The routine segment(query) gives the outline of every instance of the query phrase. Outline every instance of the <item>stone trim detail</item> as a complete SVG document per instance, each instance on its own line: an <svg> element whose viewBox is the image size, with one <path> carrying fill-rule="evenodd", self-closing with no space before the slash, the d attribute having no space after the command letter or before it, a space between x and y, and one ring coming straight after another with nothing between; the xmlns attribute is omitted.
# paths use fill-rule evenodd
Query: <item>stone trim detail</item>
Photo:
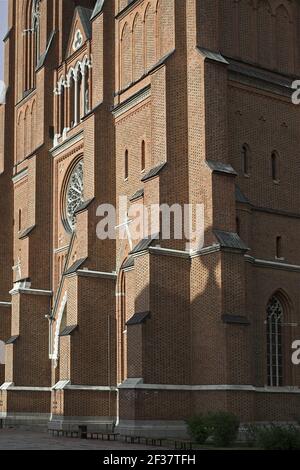
<svg viewBox="0 0 300 470"><path fill-rule="evenodd" d="M21 294L34 295L43 296L47 296L51 297L53 295L53 291L35 289L27 288L15 288L9 292L12 295Z"/></svg>
<svg viewBox="0 0 300 470"><path fill-rule="evenodd" d="M135 106L141 103L148 98L151 97L151 86L146 86L146 87L139 91L131 97L122 103L115 107L112 113L115 118L119 117L131 109Z"/></svg>
<svg viewBox="0 0 300 470"><path fill-rule="evenodd" d="M114 272L110 273L106 272L102 272L85 269L80 269L75 273L79 276L84 277L97 277L102 278L115 280L117 278L117 274Z"/></svg>
<svg viewBox="0 0 300 470"><path fill-rule="evenodd" d="M225 65L229 65L229 62L218 52L212 51L202 47L196 46L197 51L199 52L201 56L205 59L220 63Z"/></svg>
<svg viewBox="0 0 300 470"><path fill-rule="evenodd" d="M23 386L15 386L13 382L6 382L0 386L0 390L3 391L9 390L12 391L21 391L40 392L46 392L51 391L51 387L43 387Z"/></svg>
<svg viewBox="0 0 300 470"><path fill-rule="evenodd" d="M252 257L248 255L245 255L246 262L248 262L252 264L257 267L276 269L289 271L300 272L300 265L294 265L282 262L277 261L273 261L258 259Z"/></svg>
<svg viewBox="0 0 300 470"><path fill-rule="evenodd" d="M12 181L14 184L18 182L24 178L28 176L28 170L27 168L23 170L18 173L12 177Z"/></svg>
<svg viewBox="0 0 300 470"><path fill-rule="evenodd" d="M275 393L296 394L300 394L300 388L294 387L257 387L250 385L176 385L154 384L143 384L142 379L128 379L117 388L122 389L153 390L176 391L244 391L248 392L269 393ZM141 382L136 382L140 380Z"/></svg>
<svg viewBox="0 0 300 470"><path fill-rule="evenodd" d="M84 135L84 131L83 130L66 140L62 143L54 147L50 150L50 152L54 158L59 155L63 152L67 150L74 145L79 142L83 140Z"/></svg>
<svg viewBox="0 0 300 470"><path fill-rule="evenodd" d="M117 391L117 387L111 386L104 386L76 385L72 385L69 380L64 380L57 382L52 388L53 391L58 390L63 390L84 391L95 391L106 392L113 391L113 392Z"/></svg>

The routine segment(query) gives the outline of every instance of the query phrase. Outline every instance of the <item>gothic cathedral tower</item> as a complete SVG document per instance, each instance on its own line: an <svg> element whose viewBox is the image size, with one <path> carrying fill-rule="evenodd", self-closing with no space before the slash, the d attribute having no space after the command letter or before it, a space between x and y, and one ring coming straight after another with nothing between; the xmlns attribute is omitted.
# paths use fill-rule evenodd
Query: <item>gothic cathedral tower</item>
<svg viewBox="0 0 300 470"><path fill-rule="evenodd" d="M291 360L293 341L300 338L299 293L300 254L297 243L300 235L299 146L300 109L292 103L293 81L300 72L300 6L297 0L50 0L10 0L9 5L9 30L5 39L7 100L0 108L0 207L2 222L0 229L0 420L4 426L41 426L54 430L77 431L82 425L92 432L104 431L147 436L185 436L185 420L194 414L212 410L228 410L238 415L242 422L293 421L300 407L300 369ZM190 207L194 240L178 237L172 227L165 237L165 219L170 220L176 207ZM153 227L147 214L142 235L136 229L137 213L161 206L166 211ZM202 207L203 224L198 227L195 207ZM103 221L112 210L113 216L103 237Z"/></svg>

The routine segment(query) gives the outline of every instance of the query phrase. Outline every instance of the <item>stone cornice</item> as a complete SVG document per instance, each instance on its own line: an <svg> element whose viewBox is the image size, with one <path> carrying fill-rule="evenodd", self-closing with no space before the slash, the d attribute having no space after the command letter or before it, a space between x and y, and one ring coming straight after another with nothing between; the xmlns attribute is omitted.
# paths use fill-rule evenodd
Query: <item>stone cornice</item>
<svg viewBox="0 0 300 470"><path fill-rule="evenodd" d="M27 177L28 173L28 168L24 168L26 169L22 170L12 177L12 181L14 184L18 182L24 178Z"/></svg>
<svg viewBox="0 0 300 470"><path fill-rule="evenodd" d="M12 306L11 302L1 302L0 300L0 308L11 308L11 304Z"/></svg>
<svg viewBox="0 0 300 470"><path fill-rule="evenodd" d="M151 96L151 87L152 86L148 85L147 86L137 92L129 98L120 104L115 107L112 112L113 116L116 118L120 117L123 114L135 106L139 104Z"/></svg>
<svg viewBox="0 0 300 470"><path fill-rule="evenodd" d="M74 145L83 140L84 136L84 132L83 130L79 131L76 135L72 136L56 146L51 149L50 152L51 153L54 158L70 148Z"/></svg>
<svg viewBox="0 0 300 470"><path fill-rule="evenodd" d="M213 391L243 391L247 392L270 393L275 394L273 393L296 394L300 394L300 387L258 387L251 385L208 385L182 385L160 384L145 384L142 380L134 379L130 379L127 383L125 382L118 386L119 389L151 390L160 391L158 390L171 391Z"/></svg>
<svg viewBox="0 0 300 470"><path fill-rule="evenodd" d="M76 271L76 273L77 275L83 277L96 277L101 278L114 280L117 278L117 274L114 272L104 272L96 271L85 269L80 269Z"/></svg>
<svg viewBox="0 0 300 470"><path fill-rule="evenodd" d="M272 215L276 215L293 218L296 218L300 219L300 214L283 210L279 210L270 208L255 206L254 206L250 204L252 210L255 212L267 213Z"/></svg>
<svg viewBox="0 0 300 470"><path fill-rule="evenodd" d="M15 288L10 291L11 296L12 295L21 294L32 295L43 296L47 296L51 297L53 294L53 292L52 291L36 289L26 288L19 287L21 288Z"/></svg>
<svg viewBox="0 0 300 470"><path fill-rule="evenodd" d="M227 59L229 62L229 78L232 82L236 82L268 92L286 97L290 97L293 92L292 84L293 80L293 77L282 76L272 71L261 68L258 68L250 64L239 62L233 59Z"/></svg>
<svg viewBox="0 0 300 470"><path fill-rule="evenodd" d="M245 257L246 261L252 264L257 267L275 269L279 270L283 270L293 272L300 272L300 265L295 265L283 262L284 261L273 261L269 260L257 259L251 256L247 255Z"/></svg>
<svg viewBox="0 0 300 470"><path fill-rule="evenodd" d="M187 251L183 251L170 249L153 246L154 247L149 247L149 250L150 254L175 257L183 258L188 259L190 258L190 253Z"/></svg>

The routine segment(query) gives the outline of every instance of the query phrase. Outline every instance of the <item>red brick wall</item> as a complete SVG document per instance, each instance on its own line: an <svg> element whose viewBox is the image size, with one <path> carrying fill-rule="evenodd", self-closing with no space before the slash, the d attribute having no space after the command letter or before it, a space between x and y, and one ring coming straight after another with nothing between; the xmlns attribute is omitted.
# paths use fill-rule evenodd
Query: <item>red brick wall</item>
<svg viewBox="0 0 300 470"><path fill-rule="evenodd" d="M266 306L271 296L279 290L284 306L284 385L299 386L299 371L290 361L292 339L299 338L299 316L298 269L282 264L298 265L299 180L297 155L299 120L297 109L282 92L269 89L267 84L282 74L298 74L300 63L297 36L299 28L299 5L295 2L258 2L256 9L249 1L139 0L128 6L127 1L105 2L102 13L92 22L92 36L74 56L65 58L74 9L72 0L43 4L41 46L44 51L51 29L58 30L43 67L36 74L36 89L24 99L23 16L24 2L10 2L10 23L16 26L10 33L6 47L7 80L10 84L8 104L0 109L0 122L5 124L4 137L0 144L2 202L1 213L6 221L0 231L1 301L10 300L13 264L20 256L23 276L30 276L33 288L57 291L60 282L68 293L66 325L78 325L71 336L61 338L59 363L56 369L48 358L48 322L45 318L53 304L48 296L13 296L12 316L0 318L0 339L16 334L20 336L13 345L8 345L5 380L28 386L49 386L52 365L52 383L64 378L76 385L114 385L127 378L142 377L145 383L173 384L266 385ZM205 211L205 246L217 243L213 229L236 232L238 216L241 239L249 246L251 258L245 258L242 252L218 250L193 258L148 253L136 258L134 268L122 273L119 269L131 250L129 241L98 240L96 235L98 204L111 203L119 208L118 197L125 194L129 198L139 189L144 189L143 203L148 207L153 203L175 204L203 203ZM157 419L184 419L196 410L229 409L239 414L243 420L291 418L298 405L298 396L274 394L269 401L266 394L250 392L175 392L121 391L120 418ZM93 59L91 74L91 113L76 127L68 132L70 138L83 131L84 139L52 157L52 125L57 127L58 101L53 92L56 80L86 54ZM62 224L62 198L70 170L78 157L84 158L84 197L94 201L79 215L68 266L80 258L87 257L84 268L111 274L116 270L116 278L73 275L63 281L62 276L71 238ZM53 412L71 416L115 414L115 397L105 393L66 391L53 393ZM265 85L253 80L247 83L231 72L232 57L252 70L249 64L266 72ZM32 411L35 395L9 394L8 409ZM236 178L210 169L206 160L231 165L238 174ZM241 150L244 143L250 148L251 175L242 175ZM134 314L148 310L151 316L142 324L126 328L125 324ZM229 65L208 59L196 46L228 56ZM140 180L148 171L162 162L167 164L157 177L144 183ZM249 320L249 325L224 324L223 314L242 316ZM161 241L162 248L186 250L185 239ZM20 208L22 212L22 230L36 225L25 241L19 239L17 223ZM279 181L272 181L271 156L275 150L279 160ZM249 200L248 204L235 203L235 183ZM275 239L281 237L284 260L275 260ZM11 175L26 169L29 175L12 185ZM148 75L148 70L175 47L175 52ZM141 167L142 141L147 149L145 171ZM253 258L276 262L280 265L258 265ZM125 181L125 151L128 151L129 175ZM44 397L35 410L46 409ZM87 0L81 4L91 8L95 3Z"/></svg>

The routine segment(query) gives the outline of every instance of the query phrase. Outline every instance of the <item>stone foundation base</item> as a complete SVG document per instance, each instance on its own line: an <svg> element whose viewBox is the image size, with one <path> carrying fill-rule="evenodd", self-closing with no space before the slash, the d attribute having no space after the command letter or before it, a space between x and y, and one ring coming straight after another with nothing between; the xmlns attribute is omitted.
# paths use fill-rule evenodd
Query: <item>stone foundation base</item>
<svg viewBox="0 0 300 470"><path fill-rule="evenodd" d="M48 424L48 430L54 431L78 432L82 428L86 428L86 432L99 433L113 433L115 426L115 418L101 417L73 417L55 416L51 416L50 420Z"/></svg>
<svg viewBox="0 0 300 470"><path fill-rule="evenodd" d="M195 415L215 411L229 411L238 416L241 423L296 423L300 415L300 388L274 388L246 386L202 386L150 385L131 381L121 385L118 392L97 387L87 387L67 385L62 389L45 389L17 387L10 383L4 384L0 390L0 427L18 427L32 429L73 432L87 431L97 433L110 433L115 432L123 436L130 436L156 438L173 438L184 439L188 438L186 420Z"/></svg>
<svg viewBox="0 0 300 470"><path fill-rule="evenodd" d="M50 414L45 414L33 413L29 414L23 413L2 413L0 416L0 428L6 429L9 428L15 428L33 431L47 432L47 426L50 418Z"/></svg>
<svg viewBox="0 0 300 470"><path fill-rule="evenodd" d="M33 388L29 390L21 387L10 386L8 389L0 390L0 419L2 428L12 427L25 428L29 430L37 429L46 431L50 416L50 403L51 395L50 390L42 390Z"/></svg>
<svg viewBox="0 0 300 470"><path fill-rule="evenodd" d="M51 417L48 429L59 431L79 431L81 426L87 427L87 432L113 432L116 419L116 402L117 396L115 391L102 390L97 387L84 387L67 385L62 389L53 389L51 396Z"/></svg>
<svg viewBox="0 0 300 470"><path fill-rule="evenodd" d="M233 413L239 418L241 423L296 423L300 416L300 389L284 387L280 388L218 385L214 386L199 386L153 385L140 383L133 383L129 381L119 386L119 419L117 430L121 435L133 435L143 437L158 437L187 438L186 421L190 417L212 411L225 411Z"/></svg>
<svg viewBox="0 0 300 470"><path fill-rule="evenodd" d="M152 420L145 421L141 420L137 421L131 420L120 420L119 424L116 427L116 432L124 436L136 436L148 438L157 438L155 439L166 438L187 439L189 438L185 421L150 421Z"/></svg>

